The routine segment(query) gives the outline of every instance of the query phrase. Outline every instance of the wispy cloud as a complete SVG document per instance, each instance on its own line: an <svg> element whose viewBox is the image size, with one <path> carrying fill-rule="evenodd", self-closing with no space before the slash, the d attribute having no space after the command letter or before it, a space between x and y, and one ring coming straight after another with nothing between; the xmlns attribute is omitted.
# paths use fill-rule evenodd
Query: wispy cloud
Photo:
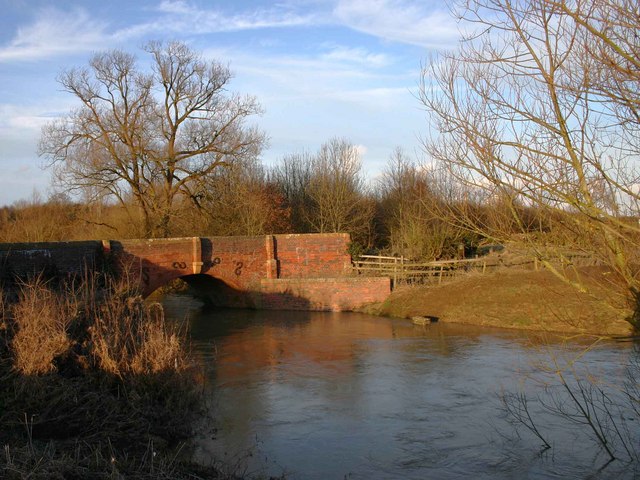
<svg viewBox="0 0 640 480"><path fill-rule="evenodd" d="M201 34L273 28L295 27L313 24L316 20L313 13L300 14L285 6L277 4L273 7L256 9L232 14L228 14L217 8L202 8L184 0L163 0L155 11L159 15L149 22L136 25L125 31L129 35L133 34L140 35L173 32L173 33L188 32L192 34Z"/></svg>
<svg viewBox="0 0 640 480"><path fill-rule="evenodd" d="M413 80L411 73L399 71L392 73L382 71L374 64L345 58L341 55L321 54L314 56L292 55L271 55L267 59L247 52L210 50L205 52L206 56L232 61L232 69L237 72L238 79L255 79L262 86L269 86L272 93L280 97L297 98L325 98L339 92L343 93L352 89L369 88L371 84L385 84Z"/></svg>
<svg viewBox="0 0 640 480"><path fill-rule="evenodd" d="M25 131L32 131L31 135L39 134L41 127L57 116L50 111L51 105L47 105L49 109L45 111L46 105L36 106L31 106L5 103L0 105L0 131L5 132L12 132L18 138L25 135Z"/></svg>
<svg viewBox="0 0 640 480"><path fill-rule="evenodd" d="M373 53L363 48L346 47L342 46L337 46L332 48L331 48L329 52L323 54L322 58L330 61L334 61L360 64L366 66L378 68L387 66L391 63L391 59L387 55L380 53Z"/></svg>
<svg viewBox="0 0 640 480"><path fill-rule="evenodd" d="M385 111L398 108L398 104L411 104L414 100L410 90L414 87L418 72L409 65L398 62L393 56L373 54L365 49L333 46L327 51L322 49L314 54L285 54L264 56L244 50L211 48L203 52L205 57L231 62L231 68L236 74L236 82L240 82L242 91L256 95L269 109L269 105L303 105L309 101L317 106L320 102L357 110L362 109L368 111Z"/></svg>
<svg viewBox="0 0 640 480"><path fill-rule="evenodd" d="M153 36L165 36L169 34L202 34L272 28L294 27L313 24L316 20L313 13L300 14L284 6L278 6L229 14L215 8L201 8L183 0L165 0L143 21L121 29L114 29L112 24L92 17L86 10L80 8L69 11L52 8L47 8L37 12L33 23L19 28L11 41L0 48L0 62L40 59L60 55L91 51L113 47L122 42Z"/></svg>
<svg viewBox="0 0 640 480"><path fill-rule="evenodd" d="M428 48L452 46L458 38L458 29L454 20L448 11L440 6L442 2L409 2L405 0L338 0L333 12L336 19L349 28L387 40L417 45Z"/></svg>
<svg viewBox="0 0 640 480"><path fill-rule="evenodd" d="M176 35L185 33L202 35L212 33L325 25L336 24L387 40L428 47L452 45L459 36L455 22L446 10L429 8L425 3L402 0L336 0L331 11L326 4L309 4L304 9L292 3L283 2L272 4L262 8L228 12L217 7L205 8L185 0L163 0L155 9L149 10L142 21L117 30L108 21L93 17L84 9L64 10L50 7L37 11L33 23L20 27L10 42L0 48L0 62L31 60L113 47L122 42L156 36ZM381 65L388 61L384 56L370 53L358 48L337 48L326 54L337 59Z"/></svg>
<svg viewBox="0 0 640 480"><path fill-rule="evenodd" d="M79 9L68 12L47 8L38 13L34 23L18 29L15 36L8 45L0 47L0 62L16 60L33 60L48 57L55 55L86 51L98 48L108 42L107 23L92 19L86 11Z"/></svg>
<svg viewBox="0 0 640 480"><path fill-rule="evenodd" d="M332 92L331 96L334 100L346 103L358 104L369 109L387 110L397 108L399 104L405 105L414 99L408 87L381 87L379 88L366 88L344 91L336 91Z"/></svg>

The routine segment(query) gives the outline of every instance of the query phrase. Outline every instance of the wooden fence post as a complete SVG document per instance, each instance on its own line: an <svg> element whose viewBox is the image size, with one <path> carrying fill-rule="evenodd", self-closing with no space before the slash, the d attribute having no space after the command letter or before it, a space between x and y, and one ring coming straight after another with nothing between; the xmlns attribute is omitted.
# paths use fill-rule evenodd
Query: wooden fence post
<svg viewBox="0 0 640 480"><path fill-rule="evenodd" d="M394 258L394 289L397 285L397 259Z"/></svg>

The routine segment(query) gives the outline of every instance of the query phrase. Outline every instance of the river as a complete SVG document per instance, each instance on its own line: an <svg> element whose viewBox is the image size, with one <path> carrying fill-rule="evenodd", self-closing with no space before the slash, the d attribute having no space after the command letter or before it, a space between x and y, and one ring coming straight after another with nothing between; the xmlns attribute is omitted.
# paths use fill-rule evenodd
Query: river
<svg viewBox="0 0 640 480"><path fill-rule="evenodd" d="M200 437L196 455L202 463L221 459L234 473L305 479L454 479L467 477L494 479L535 478L635 478L639 462L611 461L586 428L550 410L559 406L573 412L554 372L554 364L570 366L585 379L587 373L600 381L613 400L624 398L620 392L639 353L632 342L601 342L589 349L587 342L513 331L448 324L414 325L406 320L383 318L353 313L293 312L205 309L188 297L170 296L163 299L168 318L188 320L194 351L205 367L215 434ZM542 441L508 415L501 398L516 393L526 394L532 418L551 448L542 448ZM637 410L611 408L612 418L629 429L630 443L638 449L639 430ZM622 442L610 439L617 452L623 452Z"/></svg>

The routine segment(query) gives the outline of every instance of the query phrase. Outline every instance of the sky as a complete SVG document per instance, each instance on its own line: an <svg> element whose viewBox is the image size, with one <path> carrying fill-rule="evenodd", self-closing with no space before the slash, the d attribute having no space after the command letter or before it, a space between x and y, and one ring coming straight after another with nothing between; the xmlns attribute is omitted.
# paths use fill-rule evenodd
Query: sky
<svg viewBox="0 0 640 480"><path fill-rule="evenodd" d="M113 49L126 50L147 61L141 47L150 40L183 41L206 58L228 63L234 76L229 85L231 91L256 96L265 113L251 120L269 136L269 146L262 152L262 163L270 166L289 153L314 152L332 137L344 138L359 147L364 171L370 179L380 175L395 147L401 147L410 155L420 156L420 137L426 135L425 113L416 97L422 64L432 52L457 45L459 30L444 1L430 0L214 0L0 0L0 206L31 198L36 191L44 198L51 194L51 170L36 152L42 126L78 106L76 98L62 90L56 79L66 69L86 66L92 54Z"/></svg>

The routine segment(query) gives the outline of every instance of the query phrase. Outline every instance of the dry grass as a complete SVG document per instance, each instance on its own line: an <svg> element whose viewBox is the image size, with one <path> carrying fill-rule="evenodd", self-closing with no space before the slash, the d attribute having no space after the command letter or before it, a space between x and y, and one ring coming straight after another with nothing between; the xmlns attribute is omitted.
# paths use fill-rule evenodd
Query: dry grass
<svg viewBox="0 0 640 480"><path fill-rule="evenodd" d="M176 459L176 448L193 435L194 422L204 411L202 387L196 380L198 373L185 346L185 332L166 322L159 304L146 305L141 298L121 284L87 279L81 286L57 288L38 280L22 287L13 304L0 310L0 443L5 448L0 454L0 478L189 478ZM189 470L198 470L198 466L187 466ZM83 454L77 453L81 443ZM154 455L149 457L150 444Z"/></svg>
<svg viewBox="0 0 640 480"><path fill-rule="evenodd" d="M170 326L165 322L162 307L158 304L145 305L141 297L130 297L114 296L107 303L108 307L102 308L96 313L93 325L90 328L90 338L91 352L96 363L103 371L121 377L128 374L138 375L153 374L170 371L181 372L190 366L183 347L184 337L176 326Z"/></svg>
<svg viewBox="0 0 640 480"><path fill-rule="evenodd" d="M8 322L7 324L8 315L8 311L5 296L4 289L0 288L0 359L6 356L5 353L8 347L6 341L8 337L7 334Z"/></svg>
<svg viewBox="0 0 640 480"><path fill-rule="evenodd" d="M25 375L38 375L52 372L56 370L54 363L57 359L67 354L73 345L67 331L71 323L75 320L76 310L74 299L57 294L47 286L41 277L35 279L32 283L22 285L19 296L19 300L11 309L11 315L15 332L11 344L11 348L14 358L14 369Z"/></svg>
<svg viewBox="0 0 640 480"><path fill-rule="evenodd" d="M140 457L133 457L126 452L118 450L108 442L98 445L90 445L84 442L78 442L71 448L60 451L52 442L42 445L29 444L19 447L5 446L0 453L0 477L7 480L20 480L33 479L42 480L57 479L92 480L96 479L115 480L175 480L182 479L197 480L201 479L238 480L239 476L221 475L216 468L198 465L187 462L180 458L180 454L167 457L158 457L154 442L149 442L146 450Z"/></svg>
<svg viewBox="0 0 640 480"><path fill-rule="evenodd" d="M584 268L583 280L589 287L591 294L580 293L547 271L538 272L512 269L507 269L486 275L474 274L463 276L449 283L438 286L405 287L396 289L387 300L376 308L372 313L400 317L425 316L436 317L443 321L509 328L602 335L629 335L633 331L628 319L630 311L622 304L615 305L616 298L611 298L611 290L602 282L607 278L606 273L597 268Z"/></svg>
<svg viewBox="0 0 640 480"><path fill-rule="evenodd" d="M21 286L17 302L11 306L9 315L3 315L2 325L10 330L10 347L14 369L22 375L39 375L56 372L59 364L66 363L67 357L74 356L83 366L99 370L105 373L123 378L128 375L142 375L166 372L183 372L191 366L189 356L185 348L185 336L176 325L170 325L165 321L162 306L156 303L149 305L145 304L140 296L119 284L112 283L99 291L95 281L88 280L79 288L53 289L39 277L31 282Z"/></svg>

